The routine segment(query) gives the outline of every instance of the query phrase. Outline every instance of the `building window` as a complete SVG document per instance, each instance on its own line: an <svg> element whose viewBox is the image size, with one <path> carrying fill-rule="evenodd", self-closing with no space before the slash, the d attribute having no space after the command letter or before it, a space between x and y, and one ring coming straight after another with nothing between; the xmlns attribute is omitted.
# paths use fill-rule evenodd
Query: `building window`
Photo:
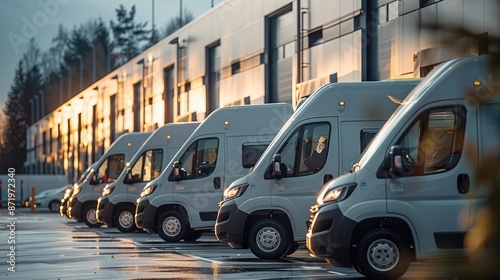
<svg viewBox="0 0 500 280"><path fill-rule="evenodd" d="M308 46L309 48L320 44L323 42L323 32L322 28L320 28L318 29L313 31L309 33L308 38L309 43Z"/></svg>
<svg viewBox="0 0 500 280"><path fill-rule="evenodd" d="M379 7L378 9L379 19L379 24L380 24L396 19L399 15L399 1L394 1L392 2Z"/></svg>

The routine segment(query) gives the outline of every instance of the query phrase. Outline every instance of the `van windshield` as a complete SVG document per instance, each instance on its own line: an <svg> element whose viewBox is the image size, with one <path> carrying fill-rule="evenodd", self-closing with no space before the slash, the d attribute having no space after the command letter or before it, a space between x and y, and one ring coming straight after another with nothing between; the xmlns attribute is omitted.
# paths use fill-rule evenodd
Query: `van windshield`
<svg viewBox="0 0 500 280"><path fill-rule="evenodd" d="M385 140L388 136L395 128L401 120L406 120L412 109L418 102L418 101L429 88L433 87L434 83L439 80L438 77L442 75L444 70L446 71L448 63L444 63L431 71L428 76L421 81L409 94L384 125L361 155L359 161L355 164L356 168L353 169L357 170L363 167L374 155L379 149L386 149L389 147L383 147Z"/></svg>
<svg viewBox="0 0 500 280"><path fill-rule="evenodd" d="M95 164L93 164L87 168L77 181L76 184L81 184L85 179L90 172L95 166Z"/></svg>
<svg viewBox="0 0 500 280"><path fill-rule="evenodd" d="M268 146L267 148L251 170L249 170L249 174L256 170L257 168L265 158L272 158L272 155L267 154L276 149L276 146L285 136L293 127L292 124L297 116L299 115L302 110L307 110L307 104L313 99L309 98L314 94L316 95L318 94L329 86L329 84L321 86L317 89L307 98L303 102L300 107L297 107L296 111L292 114ZM266 162L262 164L264 164L267 166L270 162Z"/></svg>

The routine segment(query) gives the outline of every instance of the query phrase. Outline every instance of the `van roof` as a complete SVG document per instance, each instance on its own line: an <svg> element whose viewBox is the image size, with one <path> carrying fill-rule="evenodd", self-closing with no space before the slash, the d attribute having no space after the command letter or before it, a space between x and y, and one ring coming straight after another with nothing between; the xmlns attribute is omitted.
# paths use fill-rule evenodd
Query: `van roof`
<svg viewBox="0 0 500 280"><path fill-rule="evenodd" d="M141 146L139 150L142 150L146 145L150 146L155 145L167 144L167 141L170 139L174 140L176 135L181 134L189 133L188 136L199 126L200 122L181 122L177 123L169 123L162 126L158 128L145 140L143 145ZM183 137L184 140L187 137Z"/></svg>
<svg viewBox="0 0 500 280"><path fill-rule="evenodd" d="M229 131L236 134L240 133L246 135L251 134L255 134L261 131L266 134L273 133L277 133L283 125L293 113L293 109L291 104L283 103L269 103L271 104L249 105L242 105L225 107L219 108L212 112L200 125L193 133L193 135L198 135L218 133L225 133Z"/></svg>
<svg viewBox="0 0 500 280"><path fill-rule="evenodd" d="M363 118L364 117L390 116L399 105L398 103L404 100L407 95L422 79L406 79L404 80L396 80L376 81L354 82L331 83L320 87L299 107L294 115L294 118L306 119L309 118L331 116L339 116ZM393 104L396 106L387 106Z"/></svg>
<svg viewBox="0 0 500 280"><path fill-rule="evenodd" d="M110 146L106 151L101 158L108 154L113 154L117 152L122 152L127 151L131 149L136 150L141 146L152 133L153 132L129 132L131 133L126 133L118 137Z"/></svg>

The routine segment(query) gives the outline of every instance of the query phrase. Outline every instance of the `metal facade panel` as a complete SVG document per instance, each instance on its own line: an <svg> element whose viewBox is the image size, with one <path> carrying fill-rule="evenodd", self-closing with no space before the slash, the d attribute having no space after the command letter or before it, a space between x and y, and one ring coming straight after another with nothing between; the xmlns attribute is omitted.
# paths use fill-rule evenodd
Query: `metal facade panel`
<svg viewBox="0 0 500 280"><path fill-rule="evenodd" d="M392 77L391 72L394 68L394 58L396 51L396 41L395 39L396 21L394 20L379 26L377 40L378 38L378 74L380 80L390 79Z"/></svg>
<svg viewBox="0 0 500 280"><path fill-rule="evenodd" d="M438 21L440 26L445 27L439 31L438 44L444 44L457 39L457 35L453 32L446 29L459 29L463 27L463 23L462 12L463 12L462 5L462 0L447 0L438 3Z"/></svg>
<svg viewBox="0 0 500 280"><path fill-rule="evenodd" d="M425 7L420 10L420 49L424 49L432 47L437 45L438 41L438 32L435 27L438 23L438 18L437 5L430 5Z"/></svg>

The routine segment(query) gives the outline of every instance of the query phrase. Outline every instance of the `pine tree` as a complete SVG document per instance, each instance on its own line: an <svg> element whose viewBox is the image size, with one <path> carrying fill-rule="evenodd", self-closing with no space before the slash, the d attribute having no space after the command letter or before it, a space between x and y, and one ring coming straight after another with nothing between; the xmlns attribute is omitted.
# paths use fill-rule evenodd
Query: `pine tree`
<svg viewBox="0 0 500 280"><path fill-rule="evenodd" d="M186 9L183 14L182 21L179 20L180 16L176 16L176 17L170 19L163 29L162 28L161 35L162 37L166 37L182 27L183 26L190 22L194 19L194 17L191 12Z"/></svg>
<svg viewBox="0 0 500 280"><path fill-rule="evenodd" d="M3 133L3 144L0 149L3 160L0 163L1 166L0 173L6 173L9 168L15 168L17 173L21 173L26 156L26 134L27 120L26 107L23 103L25 100L24 94L25 80L25 76L22 62L19 62L11 88L9 92L7 101L3 110L5 117L5 125Z"/></svg>
<svg viewBox="0 0 500 280"><path fill-rule="evenodd" d="M140 53L142 44L147 44L150 38L150 30L145 29L147 22L138 23L134 22L135 13L136 13L135 5L133 5L128 13L124 6L120 5L116 10L117 22L111 21L110 22L111 29L114 37L114 46L117 53L117 59L116 64L121 65Z"/></svg>

